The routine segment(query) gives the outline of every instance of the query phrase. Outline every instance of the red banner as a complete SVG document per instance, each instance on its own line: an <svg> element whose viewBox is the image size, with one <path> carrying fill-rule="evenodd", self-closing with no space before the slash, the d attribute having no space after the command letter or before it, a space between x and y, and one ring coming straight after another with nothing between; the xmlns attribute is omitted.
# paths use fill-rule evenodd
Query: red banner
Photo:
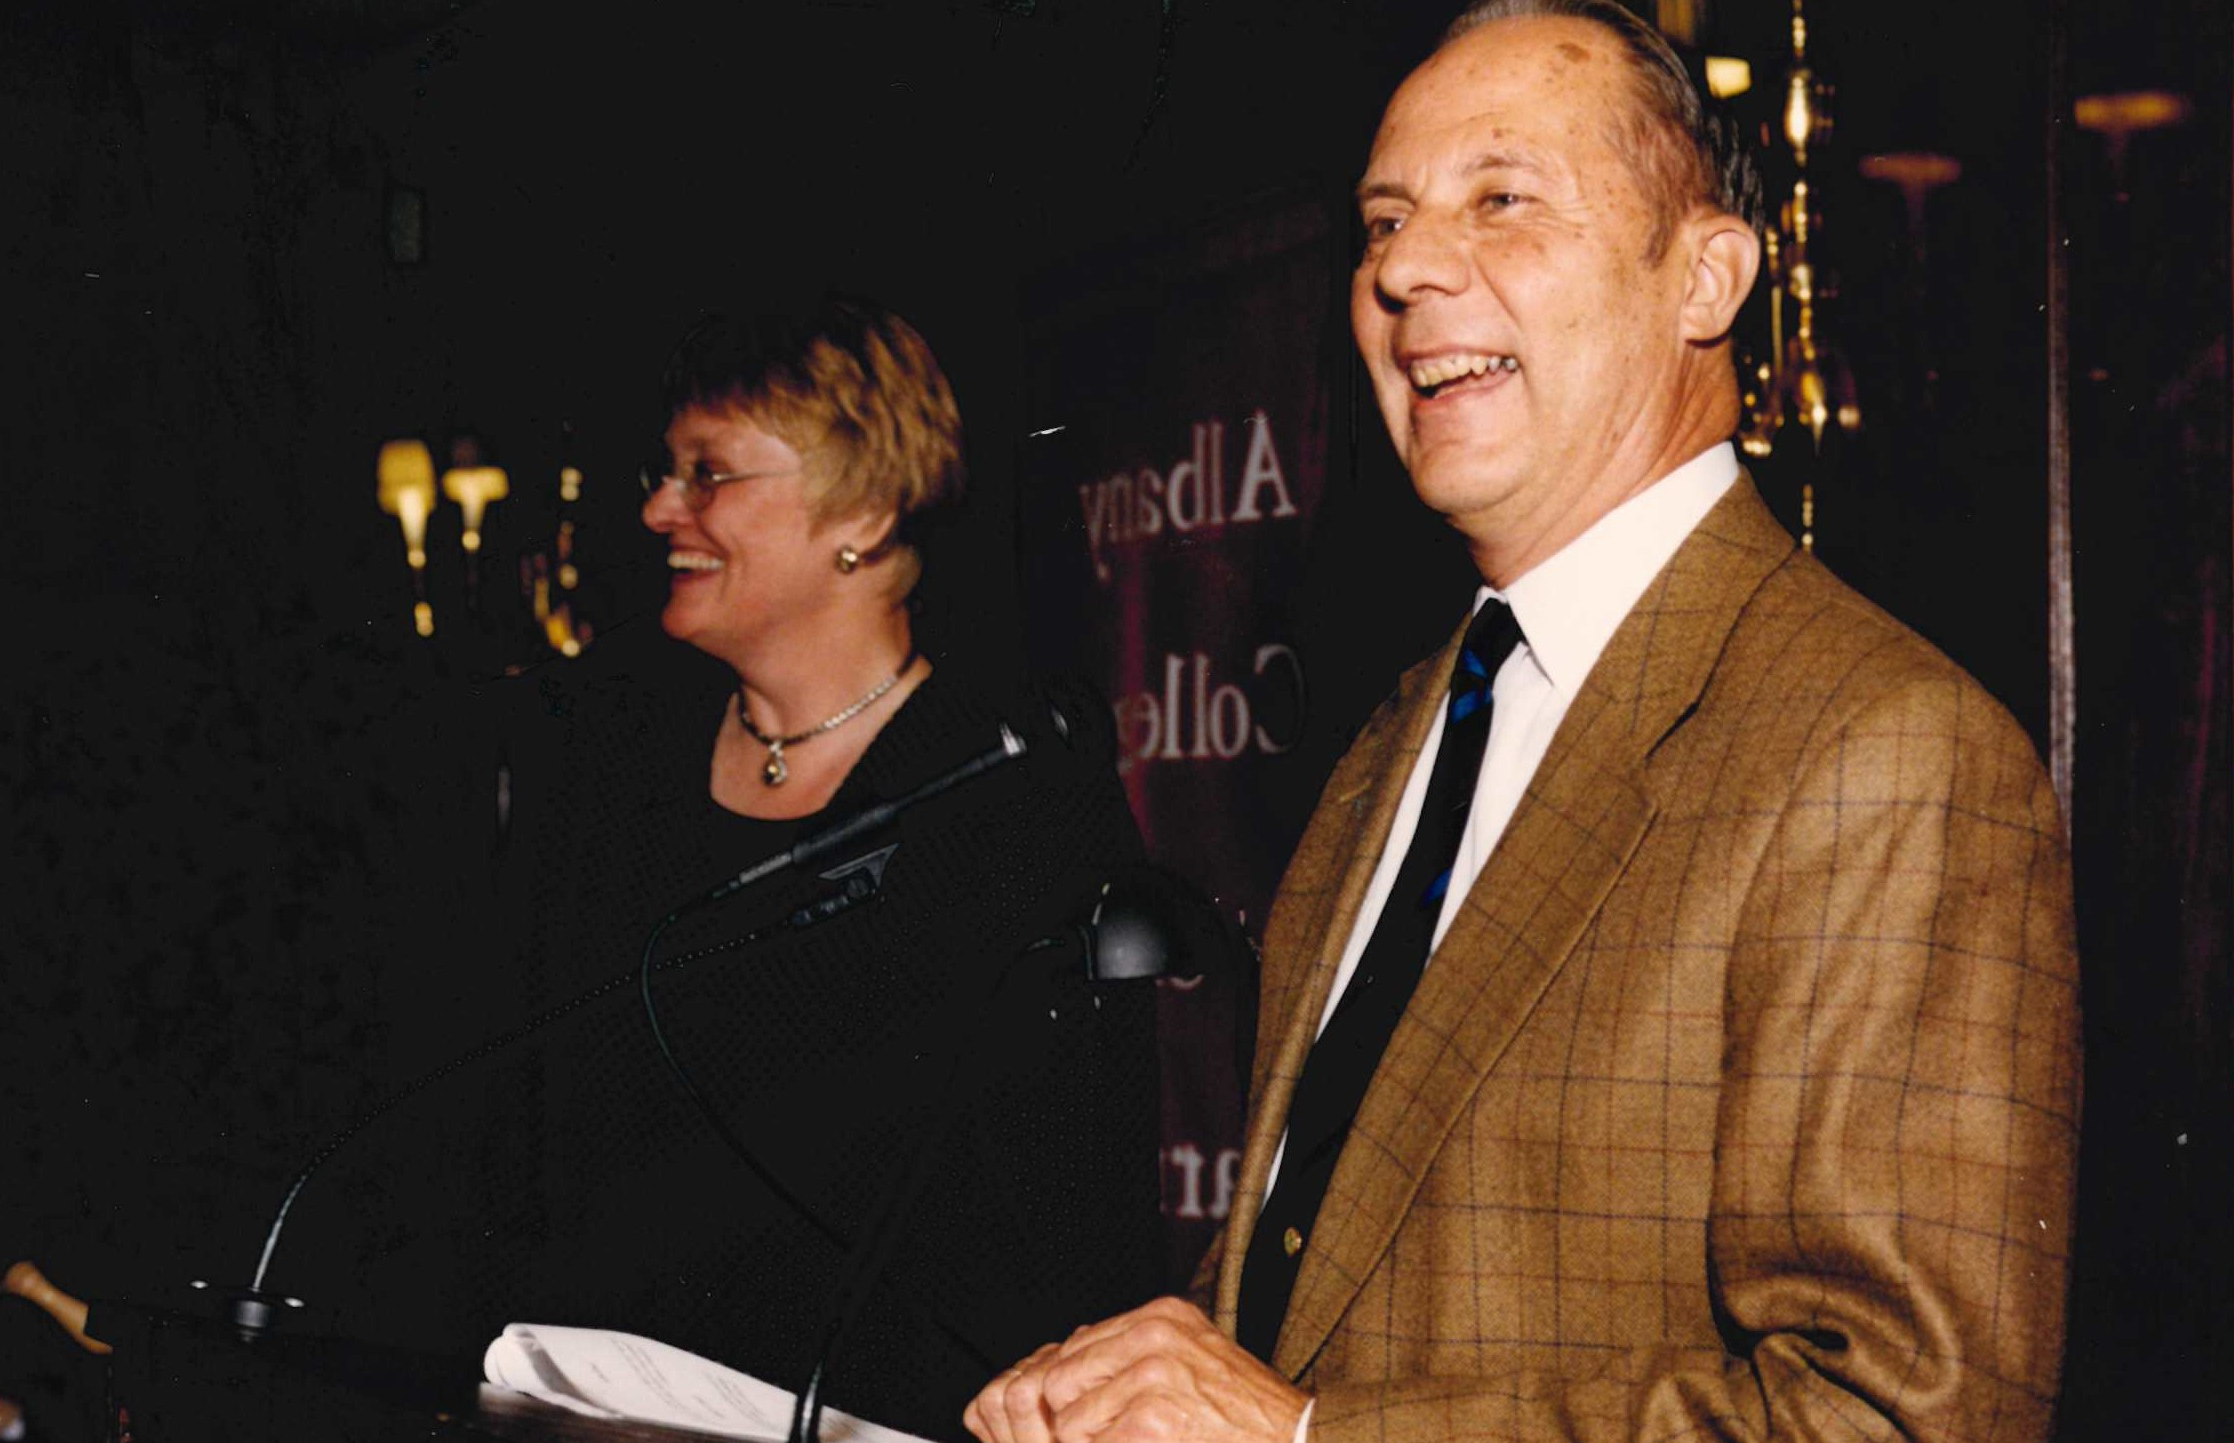
<svg viewBox="0 0 2234 1443"><path fill-rule="evenodd" d="M1197 883L1254 934L1295 839L1268 764L1296 744L1309 698L1308 666L1296 643L1294 614L1309 532L1327 478L1331 358L1342 354L1327 207L1316 197L1273 205L1142 254L1049 281L1028 332L1029 434L1019 490L1028 644L1035 664L1092 676L1113 700L1120 773L1153 857ZM1237 1167L1244 1069L1235 1054L1236 1020L1248 988L1165 986L1160 1013L1165 1083L1165 1209L1173 1225L1174 1268L1182 1277L1227 1211Z"/></svg>

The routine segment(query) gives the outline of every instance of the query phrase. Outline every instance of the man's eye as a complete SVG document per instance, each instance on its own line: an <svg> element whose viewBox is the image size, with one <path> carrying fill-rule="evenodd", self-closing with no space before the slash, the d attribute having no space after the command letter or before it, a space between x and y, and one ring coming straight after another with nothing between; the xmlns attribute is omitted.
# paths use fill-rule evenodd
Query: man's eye
<svg viewBox="0 0 2234 1443"><path fill-rule="evenodd" d="M1363 228L1367 244L1381 244L1391 238L1402 228L1403 220L1400 216L1374 216L1363 219Z"/></svg>
<svg viewBox="0 0 2234 1443"><path fill-rule="evenodd" d="M1505 211L1524 203L1527 198L1519 194L1510 192L1492 192L1483 196L1479 204L1483 210L1494 212Z"/></svg>

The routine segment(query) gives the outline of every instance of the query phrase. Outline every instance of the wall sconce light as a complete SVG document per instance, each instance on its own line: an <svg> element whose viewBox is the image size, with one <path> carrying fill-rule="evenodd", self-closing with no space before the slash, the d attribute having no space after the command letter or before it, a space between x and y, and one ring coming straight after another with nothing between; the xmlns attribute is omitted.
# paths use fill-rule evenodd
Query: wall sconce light
<svg viewBox="0 0 2234 1443"><path fill-rule="evenodd" d="M448 442L448 465L438 473L429 446L414 437L383 442L377 460L378 499L381 510L398 518L404 534L414 596L413 621L418 636L431 637L435 628L428 598L427 527L431 515L445 498L459 507L464 613L470 620L465 630L503 647L506 635L516 635L517 617L490 617L491 626L476 629L481 612L480 570L490 507L510 496L509 472L491 463L480 437L461 431ZM567 657L579 656L592 642L592 623L580 614L582 573L575 554L575 509L586 487L582 469L566 463L558 471L558 520L552 546L518 555L521 595L533 607L533 635L552 651Z"/></svg>
<svg viewBox="0 0 2234 1443"><path fill-rule="evenodd" d="M436 500L435 475L430 451L424 443L413 438L385 441L380 450L376 468L378 501L381 511L399 518L413 581L415 632L424 638L433 634L433 619L425 588L426 553L425 548L426 523Z"/></svg>
<svg viewBox="0 0 2234 1443"><path fill-rule="evenodd" d="M1893 185L1901 191L1905 202L1911 239L1921 250L1925 235L1924 208L1929 192L1961 179L1962 167L1957 158L1932 152L1890 152L1863 156L1858 163L1859 173L1867 179Z"/></svg>
<svg viewBox="0 0 2234 1443"><path fill-rule="evenodd" d="M505 471L493 465L452 466L443 473L441 480L443 494L460 506L463 518L461 545L467 553L477 553L481 546L481 529L488 505L508 496L508 481Z"/></svg>
<svg viewBox="0 0 2234 1443"><path fill-rule="evenodd" d="M2186 124L2194 107L2186 96L2166 91L2135 91L2081 96L2074 101L2073 118L2080 128L2103 136L2119 201L2126 201L2126 160L2131 137L2137 134Z"/></svg>
<svg viewBox="0 0 2234 1443"><path fill-rule="evenodd" d="M2164 128L2182 123L2189 117L2191 106L2186 97L2166 91L2136 91L2078 97L2074 104L2074 118L2082 128L2112 134Z"/></svg>

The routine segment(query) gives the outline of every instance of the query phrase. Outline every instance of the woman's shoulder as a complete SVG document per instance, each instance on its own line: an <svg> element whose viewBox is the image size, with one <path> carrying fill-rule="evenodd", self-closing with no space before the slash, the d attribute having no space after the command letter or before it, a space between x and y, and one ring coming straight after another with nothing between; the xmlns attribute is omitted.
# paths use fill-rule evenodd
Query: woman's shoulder
<svg viewBox="0 0 2234 1443"><path fill-rule="evenodd" d="M633 736L649 742L652 733L685 719L698 732L706 728L700 713L712 713L736 682L721 664L651 628L622 626L577 660L554 658L477 686L472 703L493 726L520 737L572 743L593 743Z"/></svg>
<svg viewBox="0 0 2234 1443"><path fill-rule="evenodd" d="M910 705L922 723L940 730L981 730L989 740L998 740L1003 726L1029 749L1054 749L1105 772L1113 769L1115 737L1109 704L1089 680L1075 674L1038 672L966 658L941 659Z"/></svg>
<svg viewBox="0 0 2234 1443"><path fill-rule="evenodd" d="M1111 729L1088 687L1065 680L941 663L864 756L835 810L914 797L894 831L918 891L958 910L974 935L1038 935L1084 907L1092 887L1141 855L1141 841L1102 734Z"/></svg>

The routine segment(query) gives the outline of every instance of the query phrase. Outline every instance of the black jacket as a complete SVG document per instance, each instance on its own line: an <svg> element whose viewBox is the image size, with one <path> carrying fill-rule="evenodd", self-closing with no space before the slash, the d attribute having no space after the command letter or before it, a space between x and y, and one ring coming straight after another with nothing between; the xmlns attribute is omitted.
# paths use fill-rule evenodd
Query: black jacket
<svg viewBox="0 0 2234 1443"><path fill-rule="evenodd" d="M914 1222L826 1383L829 1403L921 1434L959 1436L959 1410L986 1377L1034 1346L1154 1294L1162 1269L1152 991L1143 983L1088 989L1071 948L1026 952L1088 906L1095 883L1139 854L1138 838L1111 769L1106 707L1096 699L991 683L942 664L881 731L824 814L797 824L751 822L723 811L706 794L711 745L733 679L692 652L653 644L591 666L505 681L445 749L468 756L422 870L426 944L406 947L387 977L400 1071L459 1050L516 1020L612 980L609 991L403 1108L349 1165L357 1214L342 1264L360 1296L343 1327L368 1338L470 1350L512 1320L606 1327L658 1337L797 1390L812 1361L843 1254L929 1126L957 1052L971 1064ZM916 786L995 745L1004 718L1038 743L1031 752L925 804L832 861L894 845L877 898L808 929L733 945L830 889L815 875L782 877L685 919L663 937L653 991L672 1049L721 1120L813 1217L779 1197L726 1146L659 1059L633 980L646 936L663 914L795 839ZM1059 744L1044 721L1055 700L1075 732Z"/></svg>

